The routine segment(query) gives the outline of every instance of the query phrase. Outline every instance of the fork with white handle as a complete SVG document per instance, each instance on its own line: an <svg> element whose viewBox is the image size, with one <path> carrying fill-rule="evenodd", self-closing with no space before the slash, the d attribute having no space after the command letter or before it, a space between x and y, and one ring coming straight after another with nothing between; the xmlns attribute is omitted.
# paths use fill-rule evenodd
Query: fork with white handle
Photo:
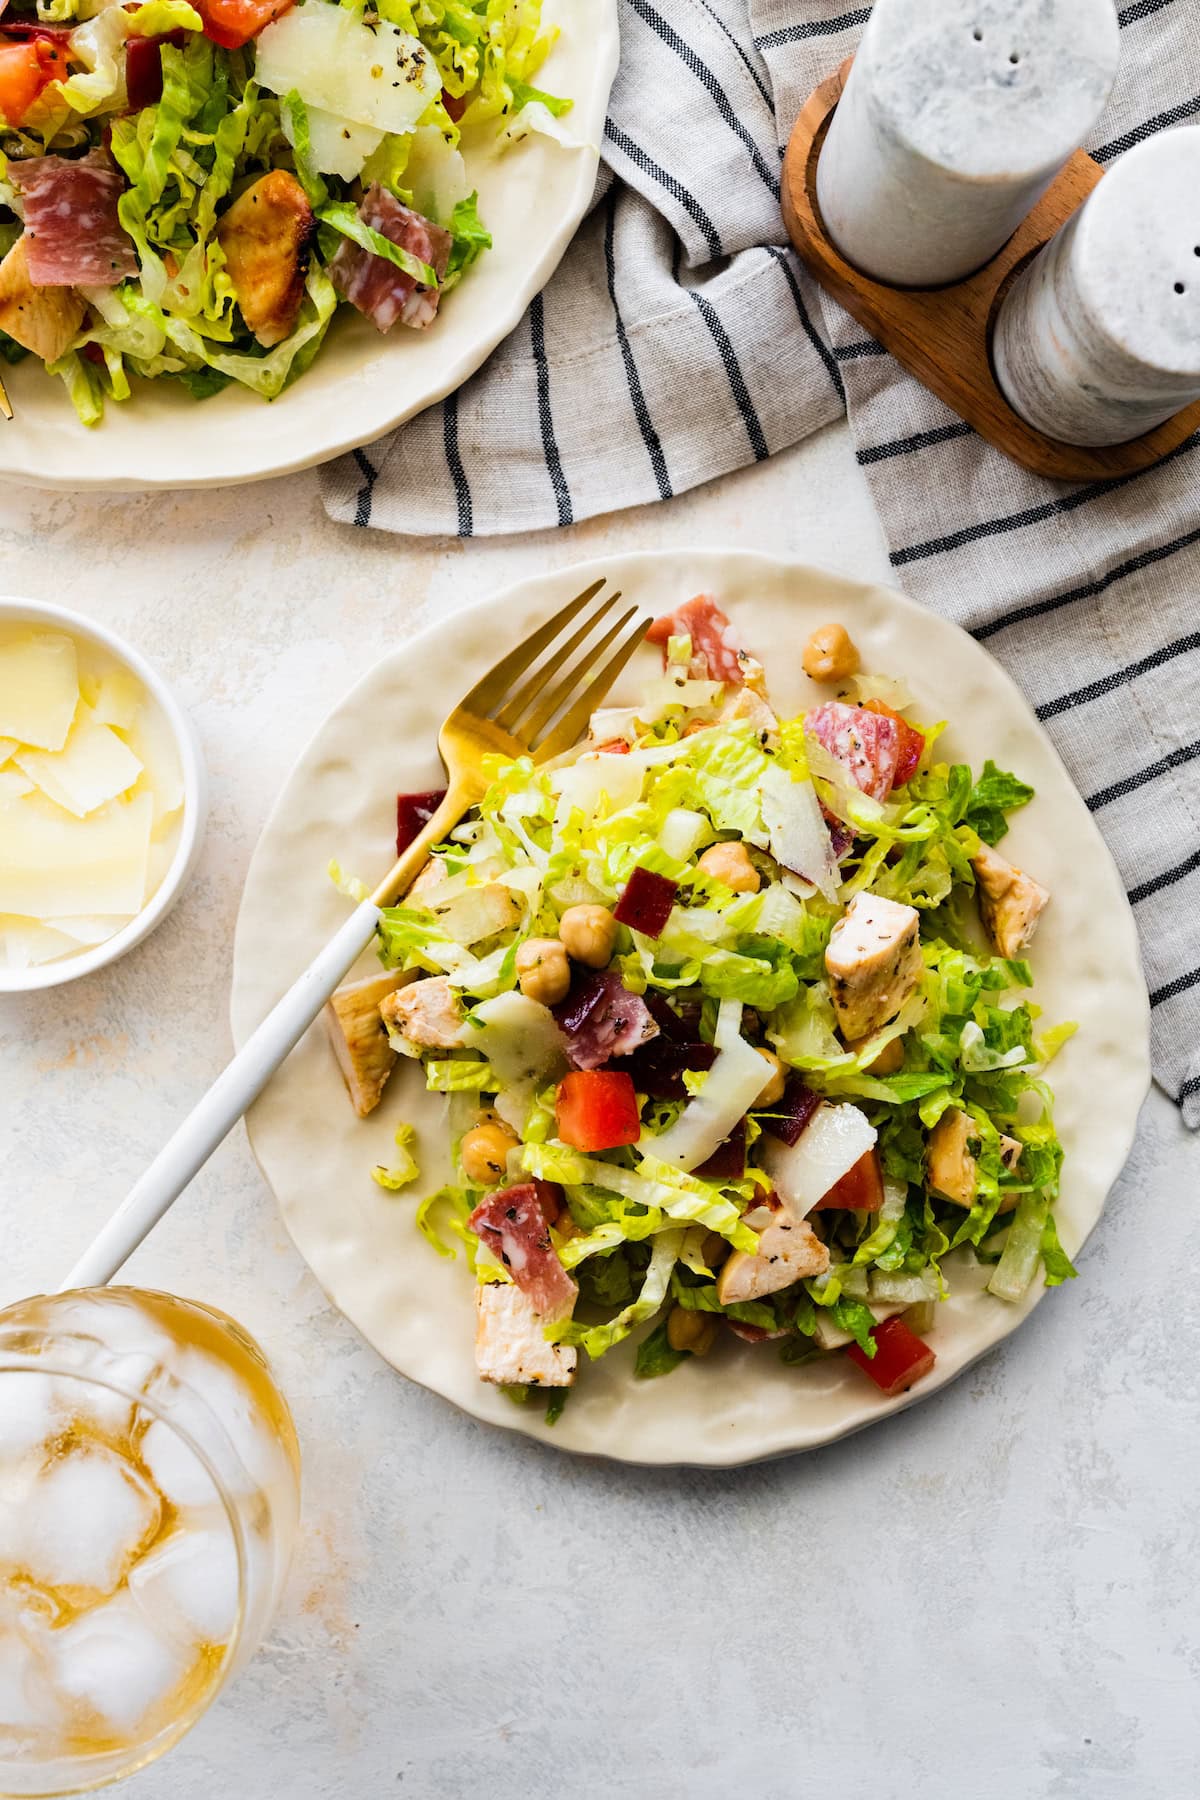
<svg viewBox="0 0 1200 1800"><path fill-rule="evenodd" d="M383 907L394 905L409 888L434 845L443 840L486 791L482 762L487 754L528 755L541 764L563 754L584 735L591 715L643 640L651 622L631 607L613 619L619 592L590 606L606 583L601 578L576 597L498 663L448 716L438 737L447 776L447 792L439 807L371 896L360 905L259 1026L159 1154L64 1281L64 1289L103 1285L112 1279L254 1101L375 935Z"/></svg>

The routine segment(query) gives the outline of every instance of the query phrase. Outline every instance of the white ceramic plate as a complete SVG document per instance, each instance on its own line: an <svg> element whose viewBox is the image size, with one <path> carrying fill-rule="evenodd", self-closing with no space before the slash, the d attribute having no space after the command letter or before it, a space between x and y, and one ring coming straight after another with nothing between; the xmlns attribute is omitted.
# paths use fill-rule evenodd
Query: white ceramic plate
<svg viewBox="0 0 1200 1800"><path fill-rule="evenodd" d="M1052 1019L1075 1018L1081 1030L1052 1067L1066 1160L1058 1220L1065 1247L1075 1253L1095 1224L1128 1151L1149 1078L1147 1001L1131 914L1108 850L1048 740L1012 683L974 640L897 593L743 552L697 551L608 559L526 582L446 621L382 660L327 720L297 765L260 840L250 868L237 933L232 1011L235 1036L240 1043L346 915L347 906L325 874L328 858L371 878L393 858L394 794L440 784L434 737L443 715L499 653L601 572L647 611L660 612L700 590L714 593L765 662L772 693L785 712L813 704L819 693L800 671L799 648L816 624L839 618L861 647L865 666L905 677L924 717L953 719L946 749L979 769L988 756L1036 785L1037 800L1016 816L1004 849L1051 887L1054 896L1035 945L1036 994ZM843 1356L789 1370L771 1350L729 1342L658 1380L635 1381L629 1344L582 1370L562 1420L548 1430L537 1406L518 1407L474 1373L472 1283L464 1263L438 1260L414 1228L415 1199L445 1180L449 1169L440 1097L426 1094L415 1066L400 1068L375 1116L363 1123L353 1115L321 1027L303 1041L248 1118L251 1142L297 1245L330 1297L395 1368L487 1421L536 1435L559 1447L642 1463L733 1464L826 1443L934 1392L1015 1328L1041 1297L1038 1286L1015 1308L958 1279L933 1333L936 1370L903 1399L887 1401ZM411 1199L379 1189L369 1171L389 1159L395 1125L403 1119L417 1124L422 1178ZM647 648L613 697L634 697L656 654Z"/></svg>
<svg viewBox="0 0 1200 1800"><path fill-rule="evenodd" d="M500 156L481 149L468 156L469 172L495 245L448 300L445 311L427 332L397 329L383 337L364 319L342 308L311 371L272 404L239 387L197 404L172 381L140 383L128 404L108 404L104 424L92 431L79 424L62 382L50 379L32 358L2 373L17 415L12 423L0 422L0 474L44 487L111 491L228 485L302 469L374 440L460 386L512 330L559 262L592 197L607 103L620 52L615 0L546 0L544 20L563 24L563 33L538 77L539 85L575 101L567 120L581 147L569 150L534 133Z"/></svg>

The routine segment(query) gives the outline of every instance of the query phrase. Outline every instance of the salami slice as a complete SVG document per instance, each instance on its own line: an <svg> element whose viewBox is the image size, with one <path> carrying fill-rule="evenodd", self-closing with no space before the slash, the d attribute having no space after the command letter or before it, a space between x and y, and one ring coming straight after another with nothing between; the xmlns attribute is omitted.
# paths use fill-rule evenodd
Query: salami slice
<svg viewBox="0 0 1200 1800"><path fill-rule="evenodd" d="M539 1315L550 1320L571 1312L579 1288L563 1266L552 1245L545 1216L535 1185L531 1181L490 1194L475 1209L468 1221L469 1228L495 1253Z"/></svg>
<svg viewBox="0 0 1200 1800"><path fill-rule="evenodd" d="M9 161L9 178L23 199L26 255L30 279L37 287L110 287L139 273L133 243L119 222L117 206L126 184L122 175L105 152L96 149L78 160L55 156Z"/></svg>
<svg viewBox="0 0 1200 1800"><path fill-rule="evenodd" d="M350 303L385 334L398 322L419 329L432 323L438 308L441 290L425 288L391 262L343 239L328 268L335 285ZM450 234L399 201L378 183L370 188L357 209L364 223L433 268L441 282L449 262L452 240Z"/></svg>
<svg viewBox="0 0 1200 1800"><path fill-rule="evenodd" d="M900 750L900 734L895 720L842 702L827 702L806 715L805 728L846 768L861 791L880 802L886 799L895 782Z"/></svg>
<svg viewBox="0 0 1200 1800"><path fill-rule="evenodd" d="M648 641L660 644L665 648L670 637L687 635L691 638L692 650L691 674L694 678L713 680L740 687L745 684L748 668L757 668L738 642L733 625L710 595L698 595L654 622L647 635Z"/></svg>

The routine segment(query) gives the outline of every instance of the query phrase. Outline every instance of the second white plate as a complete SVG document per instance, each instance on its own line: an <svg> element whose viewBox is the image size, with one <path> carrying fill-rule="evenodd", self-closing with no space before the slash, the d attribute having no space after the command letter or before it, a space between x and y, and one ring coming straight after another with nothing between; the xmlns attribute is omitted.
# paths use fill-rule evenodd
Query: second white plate
<svg viewBox="0 0 1200 1800"><path fill-rule="evenodd" d="M1038 798L1016 817L1004 850L1049 886L1054 896L1035 945L1036 996L1051 1019L1076 1019L1080 1030L1051 1069L1066 1160L1057 1218L1065 1247L1074 1254L1092 1229L1126 1157L1149 1080L1148 1009L1132 916L1109 852L1045 734L1009 678L972 638L900 594L754 554L713 550L610 558L525 582L441 624L384 658L330 716L300 759L263 833L248 874L236 939L232 1018L239 1044L338 926L348 908L325 874L330 857L368 878L392 861L396 793L439 786L436 734L444 715L501 651L601 573L648 612L661 613L699 590L714 593L764 663L774 699L788 713L823 698L800 672L800 647L816 624L839 618L860 646L865 667L905 678L924 717L951 719L945 752L979 769L988 757L1034 784ZM981 1281L959 1277L934 1330L936 1370L901 1400L885 1400L844 1356L786 1369L770 1347L727 1343L660 1380L635 1381L629 1344L581 1371L563 1418L548 1430L540 1406L519 1407L476 1377L471 1280L463 1261L439 1261L414 1227L415 1201L449 1175L442 1097L426 1094L415 1066L397 1072L377 1113L364 1123L354 1117L320 1026L305 1038L248 1117L251 1143L301 1252L334 1303L394 1367L481 1418L565 1448L643 1463L734 1464L826 1443L935 1392L1016 1327L1043 1295L1039 1282L1016 1308L980 1291ZM421 1184L396 1196L377 1187L369 1170L388 1161L398 1121L417 1124ZM613 698L634 697L656 653L645 649Z"/></svg>

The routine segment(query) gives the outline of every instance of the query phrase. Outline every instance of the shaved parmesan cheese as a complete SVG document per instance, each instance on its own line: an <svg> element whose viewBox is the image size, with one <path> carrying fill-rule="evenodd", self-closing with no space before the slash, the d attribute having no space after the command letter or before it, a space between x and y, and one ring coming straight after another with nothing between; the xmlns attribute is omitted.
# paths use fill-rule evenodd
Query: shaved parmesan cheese
<svg viewBox="0 0 1200 1800"><path fill-rule="evenodd" d="M148 794L114 802L83 819L76 818L35 794L0 805L0 910L39 919L92 912L134 915L143 903L153 804Z"/></svg>
<svg viewBox="0 0 1200 1800"><path fill-rule="evenodd" d="M760 785L762 815L771 853L780 865L817 887L831 900L837 897L839 874L837 862L815 790L809 779L793 780L778 763L771 762L762 775Z"/></svg>
<svg viewBox="0 0 1200 1800"><path fill-rule="evenodd" d="M26 627L0 633L0 733L25 745L50 750L60 750L67 738L79 699L77 659L74 641L62 632Z"/></svg>
<svg viewBox="0 0 1200 1800"><path fill-rule="evenodd" d="M0 738L0 767L4 766L18 747L18 740L11 738Z"/></svg>
<svg viewBox="0 0 1200 1800"><path fill-rule="evenodd" d="M158 707L147 700L127 733L128 744L145 770L135 792L150 791L154 801L153 819L156 832L163 820L181 807L184 799L184 781L178 750L165 718Z"/></svg>
<svg viewBox="0 0 1200 1800"><path fill-rule="evenodd" d="M37 966L79 949L77 943L69 936L30 918L11 915L0 915L0 962L12 969L24 969Z"/></svg>
<svg viewBox="0 0 1200 1800"><path fill-rule="evenodd" d="M358 10L315 4L295 9L267 27L256 39L255 78L259 85L282 97L294 89L308 106L382 132L409 133L442 87L434 60L417 39L382 19L367 26Z"/></svg>
<svg viewBox="0 0 1200 1800"><path fill-rule="evenodd" d="M821 1103L793 1147L767 1135L762 1141L762 1162L787 1210L797 1219L803 1219L824 1195L876 1144L877 1131L854 1105Z"/></svg>
<svg viewBox="0 0 1200 1800"><path fill-rule="evenodd" d="M447 143L440 129L435 126L421 126L414 132L404 175L404 183L411 193L417 210L438 224L448 227L455 206L471 193L471 184L467 176L465 161L459 151Z"/></svg>
<svg viewBox="0 0 1200 1800"><path fill-rule="evenodd" d="M63 918L48 918L45 922L49 928L70 938L75 946L90 947L106 941L129 922L128 916L116 915L77 915Z"/></svg>
<svg viewBox="0 0 1200 1800"><path fill-rule="evenodd" d="M367 159L380 146L384 133L380 129L358 123L314 106L307 109L311 157L317 171L338 175L347 180L352 180L360 174ZM282 114L284 133L291 139L291 112L285 107Z"/></svg>
<svg viewBox="0 0 1200 1800"><path fill-rule="evenodd" d="M0 768L0 801L17 798L33 791L35 784L17 768Z"/></svg>
<svg viewBox="0 0 1200 1800"><path fill-rule="evenodd" d="M145 689L131 670L114 663L90 672L80 671L80 696L90 708L97 722L126 730L132 725L145 698Z"/></svg>
<svg viewBox="0 0 1200 1800"><path fill-rule="evenodd" d="M144 764L108 725L98 724L90 708L81 705L64 747L59 751L23 750L13 758L15 765L52 801L81 819L128 790L138 779Z"/></svg>
<svg viewBox="0 0 1200 1800"><path fill-rule="evenodd" d="M719 1052L699 1094L690 1100L674 1124L656 1138L643 1138L643 1150L673 1167L690 1173L706 1161L748 1112L765 1084L764 1059L740 1036L741 1003L727 1000L721 1002L714 1041Z"/></svg>

